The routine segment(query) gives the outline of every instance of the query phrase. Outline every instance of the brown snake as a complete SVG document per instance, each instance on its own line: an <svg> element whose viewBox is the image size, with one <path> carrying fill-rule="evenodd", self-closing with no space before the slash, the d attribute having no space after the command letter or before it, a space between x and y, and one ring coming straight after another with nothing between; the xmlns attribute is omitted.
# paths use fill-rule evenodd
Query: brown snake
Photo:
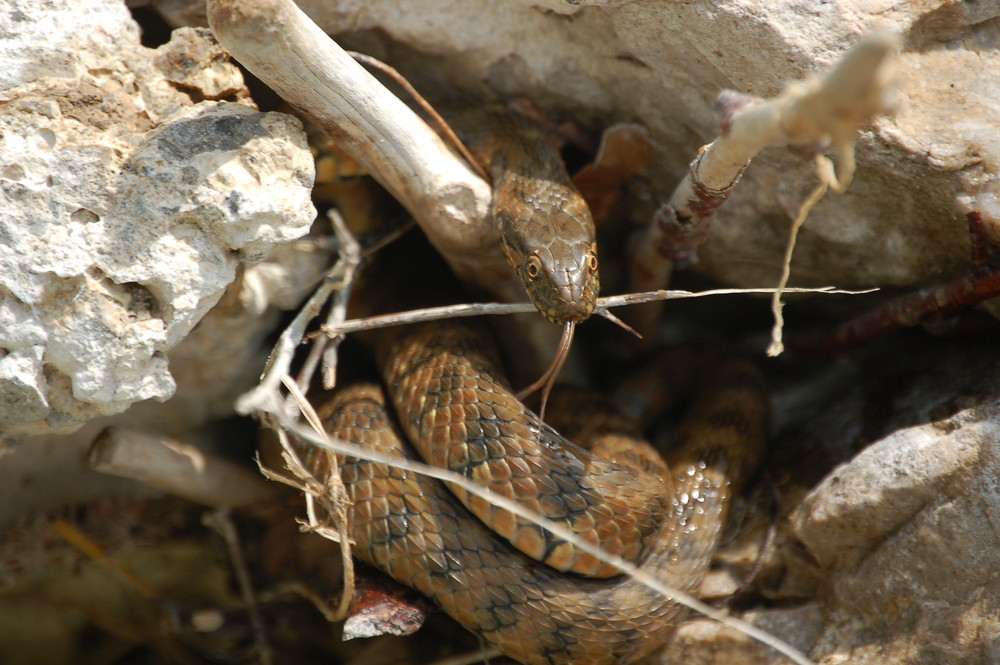
<svg viewBox="0 0 1000 665"><path fill-rule="evenodd" d="M710 373L677 437L678 450L670 471L643 442L623 433L596 442L591 453L560 436L518 401L503 377L489 336L476 324L448 322L417 325L375 336L375 346L391 408L377 385L361 384L340 390L318 407L327 432L332 436L405 457L415 457L387 415L393 410L403 432L427 463L457 471L571 529L585 539L634 562L675 588L688 591L697 586L713 551L733 486L761 454L766 406L759 375L746 363ZM349 458L340 462L340 472L352 504L348 512L356 555L435 600L448 614L514 659L526 663L629 663L663 645L680 612L680 606L542 529L461 490L407 471ZM493 151L488 141L473 140L495 180L494 214L505 255L518 272L538 310L552 322L571 323L587 318L593 310L598 281L592 222L584 206L582 218L562 164L542 161L541 180L532 182L522 172L531 142L545 139L517 132L520 147L508 152ZM556 209L554 220L544 224L522 204L536 192ZM336 462L325 450L312 450L309 463L321 482ZM628 452L617 445L628 439Z"/></svg>
<svg viewBox="0 0 1000 665"><path fill-rule="evenodd" d="M594 222L586 203L572 184L560 157L541 130L519 116L496 109L486 108L448 114L463 141L491 176L493 189L490 212L501 249L540 314L551 322L561 324L585 320L593 313L599 290L598 263Z"/></svg>
<svg viewBox="0 0 1000 665"><path fill-rule="evenodd" d="M355 555L432 598L446 613L515 660L532 665L563 663L629 663L653 651L667 640L683 608L629 577L588 578L555 570L514 549L469 512L442 484L410 472L349 458L341 463L341 475L353 505L348 510ZM745 362L702 373L703 384L676 438L670 473L674 487L666 515L652 536L641 567L666 583L687 592L697 587L713 552L734 485L756 461L762 449L766 403L760 375ZM451 435L454 449L468 443L468 452L457 454L468 463L486 457L485 465L467 464L465 472L499 490L507 470L529 465L517 450L502 453L491 445L495 433L510 429L513 423L491 416L501 404L515 413L522 409L490 360L489 344L477 328L464 323L432 323L410 327L377 343L390 400L405 430L423 430L430 439ZM382 390L373 384L359 384L340 391L319 408L325 427L332 436L396 455L416 457L389 420ZM599 462L546 428L528 427L529 439L513 441L527 456L534 445L556 444L581 463L584 477ZM325 450L312 451L312 468L322 482L332 460ZM536 483L544 487L548 481L543 474ZM498 478L485 478L499 468Z"/></svg>

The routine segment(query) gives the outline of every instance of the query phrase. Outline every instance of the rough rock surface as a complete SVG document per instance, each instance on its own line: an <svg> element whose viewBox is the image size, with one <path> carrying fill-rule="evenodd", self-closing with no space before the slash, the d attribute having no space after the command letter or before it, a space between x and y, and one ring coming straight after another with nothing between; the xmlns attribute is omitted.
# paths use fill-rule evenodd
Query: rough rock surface
<svg viewBox="0 0 1000 665"><path fill-rule="evenodd" d="M166 356L220 298L241 267L260 262L275 245L305 235L315 215L309 196L314 167L299 123L286 115L261 113L246 105L204 99L246 97L241 75L206 33L188 29L157 51L140 46L138 29L123 4L96 2L24 3L0 15L0 54L16 66L5 69L0 87L0 304L0 430L9 436L71 430L92 418L121 412L136 401L168 399L176 389Z"/></svg>
<svg viewBox="0 0 1000 665"><path fill-rule="evenodd" d="M992 663L1000 658L996 637L1000 596L995 573L1000 566L1000 541L996 527L1000 519L1000 384L993 373L998 353L988 340L961 349L948 345L912 350L926 358L908 363L887 363L880 377L868 386L853 388L850 400L836 399L826 405L844 425L831 427L830 420L806 427L803 433L822 445L823 439L863 443L873 435L878 439L828 475L807 495L790 516L790 528L822 581L817 591L826 624L812 654L821 663L877 664ZM880 426L889 434L859 431L852 423ZM862 407L855 412L850 401Z"/></svg>
<svg viewBox="0 0 1000 665"><path fill-rule="evenodd" d="M741 632L705 618L696 618L681 624L659 660L663 664L680 663L687 665L769 665L782 662L771 649L751 639ZM822 624L819 608L814 604L792 609L765 609L741 614L741 619L778 637L804 652L808 652L818 637Z"/></svg>

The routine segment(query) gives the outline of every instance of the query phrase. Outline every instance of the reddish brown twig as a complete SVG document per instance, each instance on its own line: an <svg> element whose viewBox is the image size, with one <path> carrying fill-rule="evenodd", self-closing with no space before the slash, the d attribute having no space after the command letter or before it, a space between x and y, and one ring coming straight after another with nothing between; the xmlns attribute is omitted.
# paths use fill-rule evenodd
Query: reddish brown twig
<svg viewBox="0 0 1000 665"><path fill-rule="evenodd" d="M854 142L858 128L882 108L892 75L893 54L898 39L887 34L873 34L862 40L822 79L814 78L789 85L781 95L767 100L761 100L728 91L719 97L722 124L718 138L700 149L686 176L674 190L668 202L659 209L635 243L629 280L630 291L645 291L666 288L675 260L691 261L696 255L696 248L707 239L715 210L728 198L750 160L766 147L773 145L789 145L817 154L827 145L832 145L839 156L834 176L827 183L832 190L843 191L851 181L855 169ZM632 324L649 339L659 316L659 304L632 310Z"/></svg>
<svg viewBox="0 0 1000 665"><path fill-rule="evenodd" d="M1000 295L1000 268L989 266L987 262L987 245L980 212L974 211L967 214L972 242L972 267L968 274L946 283L917 291L894 300L841 325L831 332L814 335L805 335L790 343L795 352L826 355L835 355L849 350L895 330L915 325L925 320L953 316L971 306Z"/></svg>

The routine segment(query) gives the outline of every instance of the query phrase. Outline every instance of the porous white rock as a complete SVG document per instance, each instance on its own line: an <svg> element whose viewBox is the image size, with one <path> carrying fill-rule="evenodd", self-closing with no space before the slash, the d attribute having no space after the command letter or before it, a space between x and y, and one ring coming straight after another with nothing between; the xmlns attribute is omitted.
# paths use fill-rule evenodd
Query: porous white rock
<svg viewBox="0 0 1000 665"><path fill-rule="evenodd" d="M140 46L138 29L122 3L67 0L63 2L25 2L0 17L0 59L13 64L0 77L0 219L0 431L8 436L70 430L93 417L121 412L136 401L170 398L176 386L165 355L183 339L235 278L240 265L258 263L277 245L306 234L316 214L309 199L314 166L299 122L286 115L260 112L242 103L196 100L245 90L239 73L205 31L184 30L177 40L156 51Z"/></svg>

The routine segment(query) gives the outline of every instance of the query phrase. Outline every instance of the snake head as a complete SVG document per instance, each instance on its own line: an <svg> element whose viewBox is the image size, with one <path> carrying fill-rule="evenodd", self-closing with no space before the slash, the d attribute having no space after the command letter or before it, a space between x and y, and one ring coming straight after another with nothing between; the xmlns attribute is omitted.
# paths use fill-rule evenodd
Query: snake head
<svg viewBox="0 0 1000 665"><path fill-rule="evenodd" d="M546 195L548 205L539 205L537 201L529 203L519 196L512 199L513 204L504 206L494 205L494 218L503 251L539 313L550 322L561 324L585 320L591 315L595 307L599 289L599 277L594 224L589 210L579 194L567 187L556 187L548 183Z"/></svg>

